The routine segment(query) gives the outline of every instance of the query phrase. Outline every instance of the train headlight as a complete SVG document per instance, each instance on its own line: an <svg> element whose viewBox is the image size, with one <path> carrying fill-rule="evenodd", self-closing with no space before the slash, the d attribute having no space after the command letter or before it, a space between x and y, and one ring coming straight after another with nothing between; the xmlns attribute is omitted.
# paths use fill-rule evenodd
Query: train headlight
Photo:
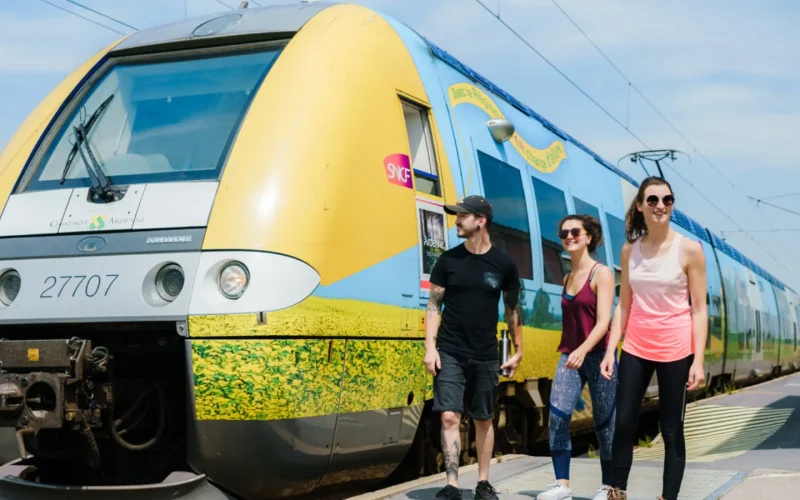
<svg viewBox="0 0 800 500"><path fill-rule="evenodd" d="M249 281L249 272L246 266L240 262L234 261L224 264L220 270L218 282L221 293L226 297L234 300L240 298L247 288Z"/></svg>
<svg viewBox="0 0 800 500"><path fill-rule="evenodd" d="M183 288L185 280L184 274L182 268L177 264L172 263L166 265L160 269L155 279L156 289L160 297L166 301L171 302L176 299L181 292Z"/></svg>
<svg viewBox="0 0 800 500"><path fill-rule="evenodd" d="M0 302L5 306L9 306L16 298L20 290L21 284L21 279L18 272L14 270L8 270L0 275Z"/></svg>

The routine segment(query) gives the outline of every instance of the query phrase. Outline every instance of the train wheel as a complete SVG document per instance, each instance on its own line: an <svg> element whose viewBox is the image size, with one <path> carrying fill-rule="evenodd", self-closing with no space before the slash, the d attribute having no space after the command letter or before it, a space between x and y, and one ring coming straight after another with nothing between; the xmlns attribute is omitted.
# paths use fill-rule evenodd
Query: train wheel
<svg viewBox="0 0 800 500"><path fill-rule="evenodd" d="M424 476L436 474L444 470L443 456L441 450L441 421L438 414L429 412L423 422L423 434L420 445L421 449L421 456L420 473Z"/></svg>
<svg viewBox="0 0 800 500"><path fill-rule="evenodd" d="M543 427L540 423L540 418L539 409L535 409L523 408L524 428L523 432L526 454L532 454L536 447L542 444L541 441L542 437L540 436L543 431L547 429L547 423ZM544 438L546 443L546 435Z"/></svg>
<svg viewBox="0 0 800 500"><path fill-rule="evenodd" d="M428 402L425 406L411 447L402 462L387 480L387 484L396 484L416 479L420 477L438 473L443 470L442 457L440 447L440 433L441 425L438 414L434 414L431 410L432 402Z"/></svg>
<svg viewBox="0 0 800 500"><path fill-rule="evenodd" d="M504 397L499 400L497 405L494 419L495 437L495 445L494 454L504 454L521 453L527 449L524 433L525 417L525 412L520 403L512 398Z"/></svg>

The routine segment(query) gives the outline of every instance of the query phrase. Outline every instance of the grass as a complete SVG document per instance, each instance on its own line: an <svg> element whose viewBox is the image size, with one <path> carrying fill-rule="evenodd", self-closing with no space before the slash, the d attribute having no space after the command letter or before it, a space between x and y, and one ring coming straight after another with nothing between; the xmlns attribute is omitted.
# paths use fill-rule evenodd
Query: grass
<svg viewBox="0 0 800 500"><path fill-rule="evenodd" d="M588 452L588 457L594 459L598 458L597 452L592 444L590 444Z"/></svg>
<svg viewBox="0 0 800 500"><path fill-rule="evenodd" d="M644 439L639 439L638 442L638 446L641 447L651 448L652 447L652 443L651 439L649 435L646 435Z"/></svg>

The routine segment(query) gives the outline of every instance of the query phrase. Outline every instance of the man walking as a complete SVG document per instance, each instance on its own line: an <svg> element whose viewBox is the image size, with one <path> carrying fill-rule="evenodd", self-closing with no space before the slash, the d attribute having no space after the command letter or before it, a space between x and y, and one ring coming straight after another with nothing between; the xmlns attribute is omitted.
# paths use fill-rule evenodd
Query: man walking
<svg viewBox="0 0 800 500"><path fill-rule="evenodd" d="M512 378L522 358L522 331L519 307L520 280L516 265L506 253L491 244L488 228L492 221L493 213L491 204L481 196L469 196L456 205L445 205L445 212L456 217L457 235L467 241L441 254L431 272L431 291L426 313L426 342L425 367L434 377L434 411L441 411L442 429L442 445L448 485L436 494L436 498L450 500L462 498L458 483L460 447L459 427L462 413L466 409L475 424L479 479L475 492L475 500L498 500L496 492L489 482L489 466L494 445L493 416L500 370L508 367ZM506 323L513 334L514 355L500 367L497 342L498 304L502 290L504 298Z"/></svg>

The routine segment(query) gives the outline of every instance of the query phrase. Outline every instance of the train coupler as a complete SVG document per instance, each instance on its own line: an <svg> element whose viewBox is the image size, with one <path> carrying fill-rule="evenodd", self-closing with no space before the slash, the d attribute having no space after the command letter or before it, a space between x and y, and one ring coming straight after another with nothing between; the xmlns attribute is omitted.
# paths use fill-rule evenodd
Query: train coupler
<svg viewBox="0 0 800 500"><path fill-rule="evenodd" d="M102 382L110 356L107 349L100 347L92 349L91 341L73 338L68 340L12 340L0 339L0 427L12 427L16 429L19 452L24 459L28 457L25 441L26 436L37 436L43 429L72 430L83 436L88 447L87 459L93 468L99 465L99 453L91 429L101 425L102 410L111 396L109 384Z"/></svg>

